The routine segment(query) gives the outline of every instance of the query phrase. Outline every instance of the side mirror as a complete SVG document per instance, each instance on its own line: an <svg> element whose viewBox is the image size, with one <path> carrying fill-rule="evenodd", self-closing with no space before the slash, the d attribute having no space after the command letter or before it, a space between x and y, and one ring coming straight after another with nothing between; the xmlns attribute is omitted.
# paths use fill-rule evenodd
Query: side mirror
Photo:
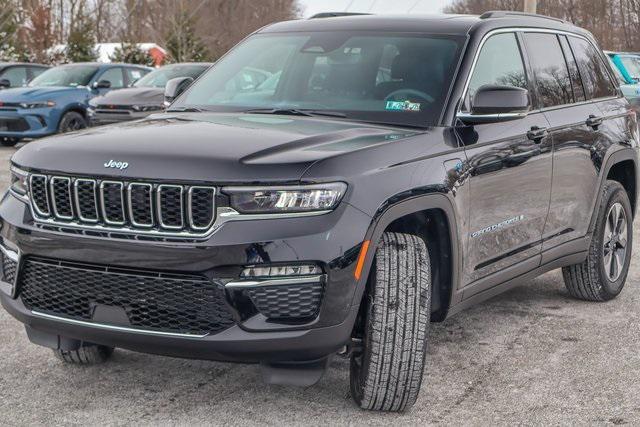
<svg viewBox="0 0 640 427"><path fill-rule="evenodd" d="M96 89L109 89L111 86L111 82L107 80L101 80L95 83L94 83L93 87Z"/></svg>
<svg viewBox="0 0 640 427"><path fill-rule="evenodd" d="M6 79L0 79L0 89L4 89L9 88L11 87L11 83L10 80Z"/></svg>
<svg viewBox="0 0 640 427"><path fill-rule="evenodd" d="M169 105L195 80L190 77L179 77L170 80L166 83L164 97L164 101L165 107Z"/></svg>
<svg viewBox="0 0 640 427"><path fill-rule="evenodd" d="M485 85L478 89L473 99L470 113L460 112L457 116L463 123L470 124L495 123L519 119L526 117L531 107L530 99L528 90L511 86L505 86Z"/></svg>

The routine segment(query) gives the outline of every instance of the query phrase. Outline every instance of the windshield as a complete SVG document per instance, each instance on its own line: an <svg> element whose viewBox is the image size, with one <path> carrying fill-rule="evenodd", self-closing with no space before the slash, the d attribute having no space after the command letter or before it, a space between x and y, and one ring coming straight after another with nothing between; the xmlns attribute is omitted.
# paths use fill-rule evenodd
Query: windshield
<svg viewBox="0 0 640 427"><path fill-rule="evenodd" d="M632 56L621 56L620 59L630 76L635 79L640 79L640 57Z"/></svg>
<svg viewBox="0 0 640 427"><path fill-rule="evenodd" d="M349 119L413 126L431 126L437 123L452 79L463 42L463 37L418 34L380 35L380 33L317 32L309 33L265 34L254 36L233 50L214 66L182 95L170 108L175 110L193 108L213 111L290 110L336 113Z"/></svg>
<svg viewBox="0 0 640 427"><path fill-rule="evenodd" d="M614 74L621 85L627 84L626 80L623 75L622 73L615 64L610 56L607 55L611 68L614 72Z"/></svg>
<svg viewBox="0 0 640 427"><path fill-rule="evenodd" d="M138 87L151 87L164 88L167 82L173 78L186 77L196 78L207 69L208 65L169 65L156 70L148 74L135 82L133 86Z"/></svg>
<svg viewBox="0 0 640 427"><path fill-rule="evenodd" d="M58 86L67 87L88 86L92 78L99 68L97 66L81 65L71 65L69 66L62 66L50 69L44 72L30 82L29 86L35 87L40 86Z"/></svg>

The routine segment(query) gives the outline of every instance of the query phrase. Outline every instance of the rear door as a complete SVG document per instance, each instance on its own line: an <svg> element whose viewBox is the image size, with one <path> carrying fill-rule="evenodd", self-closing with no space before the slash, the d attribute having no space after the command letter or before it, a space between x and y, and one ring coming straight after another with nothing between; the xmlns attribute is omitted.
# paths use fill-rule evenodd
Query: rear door
<svg viewBox="0 0 640 427"><path fill-rule="evenodd" d="M457 128L458 135L465 148L469 178L470 210L469 216L470 234L464 237L464 271L465 297L491 287L534 268L539 265L542 234L548 210L551 180L551 143L544 133L548 125L543 112L532 111L526 118L500 123L483 124ZM475 91L483 85L508 85L528 89L531 93L532 87L525 65L521 44L517 33L508 32L491 35L482 46L470 79L464 108L467 112Z"/></svg>
<svg viewBox="0 0 640 427"><path fill-rule="evenodd" d="M588 40L572 36L544 34L525 34L533 47L527 51L534 51L537 57L531 62L539 64L540 73L547 76L537 83L538 88L565 86L571 90L571 96L555 100L550 96L544 110L551 127L554 155L552 188L550 210L544 233L543 252L552 251L542 256L544 260L555 258L552 248L562 244L569 245L587 234L600 182L599 176L602 159L599 153L611 143L606 133L618 111L610 111L608 120L598 104L617 97L617 91L606 69L603 57ZM542 70L554 66L554 72L550 74Z"/></svg>

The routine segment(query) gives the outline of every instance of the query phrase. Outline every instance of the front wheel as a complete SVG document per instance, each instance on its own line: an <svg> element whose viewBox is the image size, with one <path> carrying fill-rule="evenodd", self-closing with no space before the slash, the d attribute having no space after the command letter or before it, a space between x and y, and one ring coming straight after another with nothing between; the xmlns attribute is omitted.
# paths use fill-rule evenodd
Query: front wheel
<svg viewBox="0 0 640 427"><path fill-rule="evenodd" d="M375 265L369 278L369 289L364 302L366 311L362 336L363 350L351 356L350 367L350 384L352 396L358 405L364 409L386 411L402 411L412 406L416 401L421 385L427 345L427 333L430 321L431 273L429 253L424 240L417 236L399 233L384 233L375 256Z"/></svg>
<svg viewBox="0 0 640 427"><path fill-rule="evenodd" d="M16 145L16 144L21 140L17 138L3 137L5 138L0 138L0 145L7 147L12 147Z"/></svg>
<svg viewBox="0 0 640 427"><path fill-rule="evenodd" d="M79 113L71 111L64 114L60 122L58 129L58 133L63 133L75 131L83 129L88 127L86 119Z"/></svg>
<svg viewBox="0 0 640 427"><path fill-rule="evenodd" d="M589 301L607 301L616 297L624 287L631 259L632 239L632 213L629 198L624 188L621 184L615 181L606 181L597 214L597 220L591 242L587 259L582 263L563 268L564 281L570 295L576 298Z"/></svg>

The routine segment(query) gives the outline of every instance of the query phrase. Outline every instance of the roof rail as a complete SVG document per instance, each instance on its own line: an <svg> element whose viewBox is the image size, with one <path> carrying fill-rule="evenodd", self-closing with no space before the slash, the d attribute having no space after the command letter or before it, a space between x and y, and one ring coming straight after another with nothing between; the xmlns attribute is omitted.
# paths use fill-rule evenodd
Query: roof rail
<svg viewBox="0 0 640 427"><path fill-rule="evenodd" d="M551 20L562 23L567 23L567 21L559 18L551 17L544 15L527 13L523 12L513 11L490 11L483 13L480 17L480 19L497 18L512 16L532 17Z"/></svg>
<svg viewBox="0 0 640 427"><path fill-rule="evenodd" d="M323 12L314 15L309 18L310 19L326 18L335 17L353 16L366 15L371 15L370 13L366 13L346 12Z"/></svg>

